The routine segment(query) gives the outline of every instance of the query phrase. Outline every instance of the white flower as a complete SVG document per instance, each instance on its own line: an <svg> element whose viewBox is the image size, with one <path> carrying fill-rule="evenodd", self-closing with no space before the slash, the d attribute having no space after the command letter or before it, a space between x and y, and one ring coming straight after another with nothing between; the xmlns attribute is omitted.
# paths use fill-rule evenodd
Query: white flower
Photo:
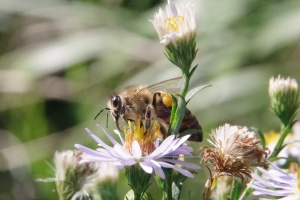
<svg viewBox="0 0 300 200"><path fill-rule="evenodd" d="M175 159L180 155L184 155L192 157L191 152L193 152L192 148L183 143L189 138L189 134L181 138L175 138L174 134L168 137L159 145L159 140L156 140L154 144L154 149L151 153L147 151L147 154L144 154L138 141L134 138L132 142L124 142L124 141L117 130L114 131L120 136L121 144L119 143L109 134L100 126L98 126L106 135L110 141L113 145L112 147L104 143L101 139L96 136L88 129L86 129L89 135L99 144L100 148L93 150L76 143L75 147L86 154L82 158L82 162L110 162L119 168L122 168L126 166L130 166L134 165L138 163L145 172L151 174L154 170L161 178L165 179L165 175L162 168L171 168L175 170L188 177L193 177L192 173L173 164L176 164L193 169L201 169L198 165L191 163Z"/></svg>
<svg viewBox="0 0 300 200"><path fill-rule="evenodd" d="M80 163L80 157L84 154L78 150L74 151L68 150L69 151L57 152L55 153L54 160L56 176L55 178L56 182L57 190L60 196L70 196L72 200L80 199L84 197L89 197L92 192L96 190L98 186L106 181L110 181L113 182L117 180L119 173L117 168L110 163L105 163L101 162L95 163Z"/></svg>
<svg viewBox="0 0 300 200"><path fill-rule="evenodd" d="M196 20L194 11L192 5L188 3L183 5L175 5L172 0L168 0L168 3L164 12L160 7L159 12L154 15L154 20L151 21L157 32L162 44L168 45L171 41L176 48L176 40L179 39L184 38L188 39L195 36L196 28Z"/></svg>
<svg viewBox="0 0 300 200"><path fill-rule="evenodd" d="M273 167L268 170L263 169L259 167L258 168L259 171L266 177L265 179L261 177L256 174L252 174L252 178L254 179L254 182L248 185L250 187L254 189L253 194L256 195L260 195L270 197L271 200L275 197L281 197L278 199L285 200L293 200L300 199L300 172L299 167L297 173L298 174L288 174L281 169L276 166L272 163L269 164Z"/></svg>

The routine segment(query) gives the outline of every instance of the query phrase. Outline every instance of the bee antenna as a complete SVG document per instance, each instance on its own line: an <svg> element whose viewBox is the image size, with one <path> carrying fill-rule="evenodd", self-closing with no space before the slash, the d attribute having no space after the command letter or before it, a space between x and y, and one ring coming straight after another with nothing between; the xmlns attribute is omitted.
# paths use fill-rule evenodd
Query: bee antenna
<svg viewBox="0 0 300 200"><path fill-rule="evenodd" d="M108 128L108 111L107 113L106 124L106 128Z"/></svg>
<svg viewBox="0 0 300 200"><path fill-rule="evenodd" d="M95 117L94 120L96 120L99 115L105 110L110 110L110 108L106 108L102 109ZM107 114L108 116L108 113Z"/></svg>

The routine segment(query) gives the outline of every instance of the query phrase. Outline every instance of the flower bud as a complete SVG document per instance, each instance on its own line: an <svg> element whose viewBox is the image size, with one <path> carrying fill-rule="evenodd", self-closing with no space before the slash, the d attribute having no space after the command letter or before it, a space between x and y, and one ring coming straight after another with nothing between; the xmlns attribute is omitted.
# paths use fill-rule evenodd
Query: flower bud
<svg viewBox="0 0 300 200"><path fill-rule="evenodd" d="M289 77L286 79L280 77L280 75L276 78L272 77L269 82L269 94L271 102L271 108L280 119L284 126L287 127L290 123L291 125L294 123L294 119L299 105L298 100L299 93L297 81L296 80Z"/></svg>

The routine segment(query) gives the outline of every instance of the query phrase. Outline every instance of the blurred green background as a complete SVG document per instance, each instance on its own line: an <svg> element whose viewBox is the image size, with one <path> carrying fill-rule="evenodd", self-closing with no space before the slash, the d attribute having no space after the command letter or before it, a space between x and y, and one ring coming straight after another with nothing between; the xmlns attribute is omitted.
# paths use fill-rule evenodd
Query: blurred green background
<svg viewBox="0 0 300 200"><path fill-rule="evenodd" d="M102 133L96 128L95 123L105 126L106 114L101 115L95 122L93 118L102 108L106 107L107 96L112 92L133 84L151 84L181 75L180 70L168 62L163 53L163 46L159 44L157 34L149 21L160 7L165 7L166 1L158 0L0 0L0 199L57 199L54 183L36 183L36 179L53 177L52 158L55 151L74 149L73 144L78 143L93 147L95 143L89 138L83 128L88 127L104 139ZM269 109L268 88L268 79L279 74L300 80L300 0L243 0L229 0L225 1L213 0L190 0L195 7L198 27L197 45L199 49L195 63L199 65L192 80L191 88L203 84L213 85L194 97L188 107L197 116L205 132L205 139L212 129L226 123L256 127L263 131L279 128L279 122ZM208 175L204 166L195 179L188 180L184 186L182 199L199 199L203 184ZM129 188L121 171L117 191L121 199ZM109 131L115 128L112 118L109 118ZM196 150L204 144L192 144ZM153 183L150 191L158 191Z"/></svg>

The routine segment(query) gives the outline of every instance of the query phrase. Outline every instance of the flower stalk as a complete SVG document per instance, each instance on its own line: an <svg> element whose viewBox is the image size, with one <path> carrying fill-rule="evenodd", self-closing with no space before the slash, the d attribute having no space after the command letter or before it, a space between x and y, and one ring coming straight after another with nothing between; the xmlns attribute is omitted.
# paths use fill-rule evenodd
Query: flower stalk
<svg viewBox="0 0 300 200"><path fill-rule="evenodd" d="M271 160L277 157L278 155L284 147L283 143L284 143L286 136L290 133L291 129L290 125L288 125L281 134L279 140L277 142L273 151L269 157L270 161Z"/></svg>

